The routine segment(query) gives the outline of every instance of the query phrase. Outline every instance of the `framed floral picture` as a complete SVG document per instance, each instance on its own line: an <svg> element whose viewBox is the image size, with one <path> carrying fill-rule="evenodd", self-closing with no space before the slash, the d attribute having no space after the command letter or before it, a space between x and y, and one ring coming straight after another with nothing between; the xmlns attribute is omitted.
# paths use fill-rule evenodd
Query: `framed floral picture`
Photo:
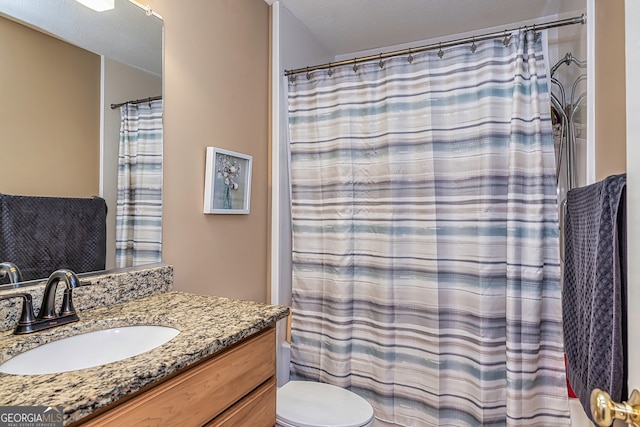
<svg viewBox="0 0 640 427"><path fill-rule="evenodd" d="M206 156L206 166L204 198L204 214L249 214L250 210L251 182L252 156L215 147L207 147Z"/></svg>

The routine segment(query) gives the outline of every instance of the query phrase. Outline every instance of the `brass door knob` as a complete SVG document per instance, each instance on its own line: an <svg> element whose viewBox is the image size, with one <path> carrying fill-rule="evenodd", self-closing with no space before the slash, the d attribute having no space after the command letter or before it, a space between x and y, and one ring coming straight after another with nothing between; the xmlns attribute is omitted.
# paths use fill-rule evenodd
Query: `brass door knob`
<svg viewBox="0 0 640 427"><path fill-rule="evenodd" d="M627 402L617 403L613 401L608 393L599 389L595 389L591 392L590 401L590 407L592 416L597 425L604 427L610 426L616 418L630 424L640 427L640 392L637 390L633 390L632 394Z"/></svg>

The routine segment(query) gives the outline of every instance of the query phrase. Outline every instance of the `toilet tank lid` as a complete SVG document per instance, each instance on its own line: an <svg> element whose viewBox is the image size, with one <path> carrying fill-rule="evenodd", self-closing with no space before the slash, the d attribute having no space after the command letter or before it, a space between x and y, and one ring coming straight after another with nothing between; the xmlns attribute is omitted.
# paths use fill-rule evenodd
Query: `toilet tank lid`
<svg viewBox="0 0 640 427"><path fill-rule="evenodd" d="M277 419L301 427L313 427L329 425L339 427L357 427L364 426L372 420L374 415L373 408L366 400L352 392L329 384L307 381L290 381L277 391Z"/></svg>

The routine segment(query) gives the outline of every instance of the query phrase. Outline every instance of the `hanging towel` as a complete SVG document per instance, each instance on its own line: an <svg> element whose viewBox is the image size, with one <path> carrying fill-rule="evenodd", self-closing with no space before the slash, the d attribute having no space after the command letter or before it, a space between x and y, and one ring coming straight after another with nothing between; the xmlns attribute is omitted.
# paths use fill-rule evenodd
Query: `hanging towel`
<svg viewBox="0 0 640 427"><path fill-rule="evenodd" d="M626 395L626 218L625 196L626 174L609 177L598 183L569 191L567 197L567 210L565 218L565 256L563 297L563 319L565 348L568 360L568 373L569 381L587 414L591 413L589 400L592 389L599 388L608 392L615 401L621 401Z"/></svg>
<svg viewBox="0 0 640 427"><path fill-rule="evenodd" d="M106 255L106 201L100 197L84 198L70 198L23 196L0 194L0 261L10 261L16 264L20 270L24 280L47 278L55 269L66 268L78 273L105 269Z"/></svg>

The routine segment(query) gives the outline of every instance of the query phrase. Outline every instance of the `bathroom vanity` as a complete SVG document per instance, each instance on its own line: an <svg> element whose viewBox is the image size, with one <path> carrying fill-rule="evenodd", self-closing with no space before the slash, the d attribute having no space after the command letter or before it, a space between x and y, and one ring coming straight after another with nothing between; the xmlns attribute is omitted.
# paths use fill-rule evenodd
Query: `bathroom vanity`
<svg viewBox="0 0 640 427"><path fill-rule="evenodd" d="M151 384L137 393L117 401L98 412L73 424L87 427L152 425L209 426L249 425L257 427L274 425L276 418L275 343L275 328L271 327L266 330L198 363L179 372L164 381Z"/></svg>
<svg viewBox="0 0 640 427"><path fill-rule="evenodd" d="M289 308L217 297L196 295L160 289L150 295L133 298L109 297L110 305L87 309L82 307L101 298L91 297L91 285L75 289L74 296L79 318L78 322L27 335L15 336L10 329L0 333L0 364L14 356L51 341L88 332L135 325L154 325L176 328L181 332L169 341L151 350L126 359L94 367L66 372L34 375L13 375L0 373L0 406L62 406L64 424L76 426L171 425L190 426L275 425L275 321L288 316ZM102 283L106 288L123 290L117 280ZM0 306L0 311L12 309ZM93 294L101 287L96 284Z"/></svg>

